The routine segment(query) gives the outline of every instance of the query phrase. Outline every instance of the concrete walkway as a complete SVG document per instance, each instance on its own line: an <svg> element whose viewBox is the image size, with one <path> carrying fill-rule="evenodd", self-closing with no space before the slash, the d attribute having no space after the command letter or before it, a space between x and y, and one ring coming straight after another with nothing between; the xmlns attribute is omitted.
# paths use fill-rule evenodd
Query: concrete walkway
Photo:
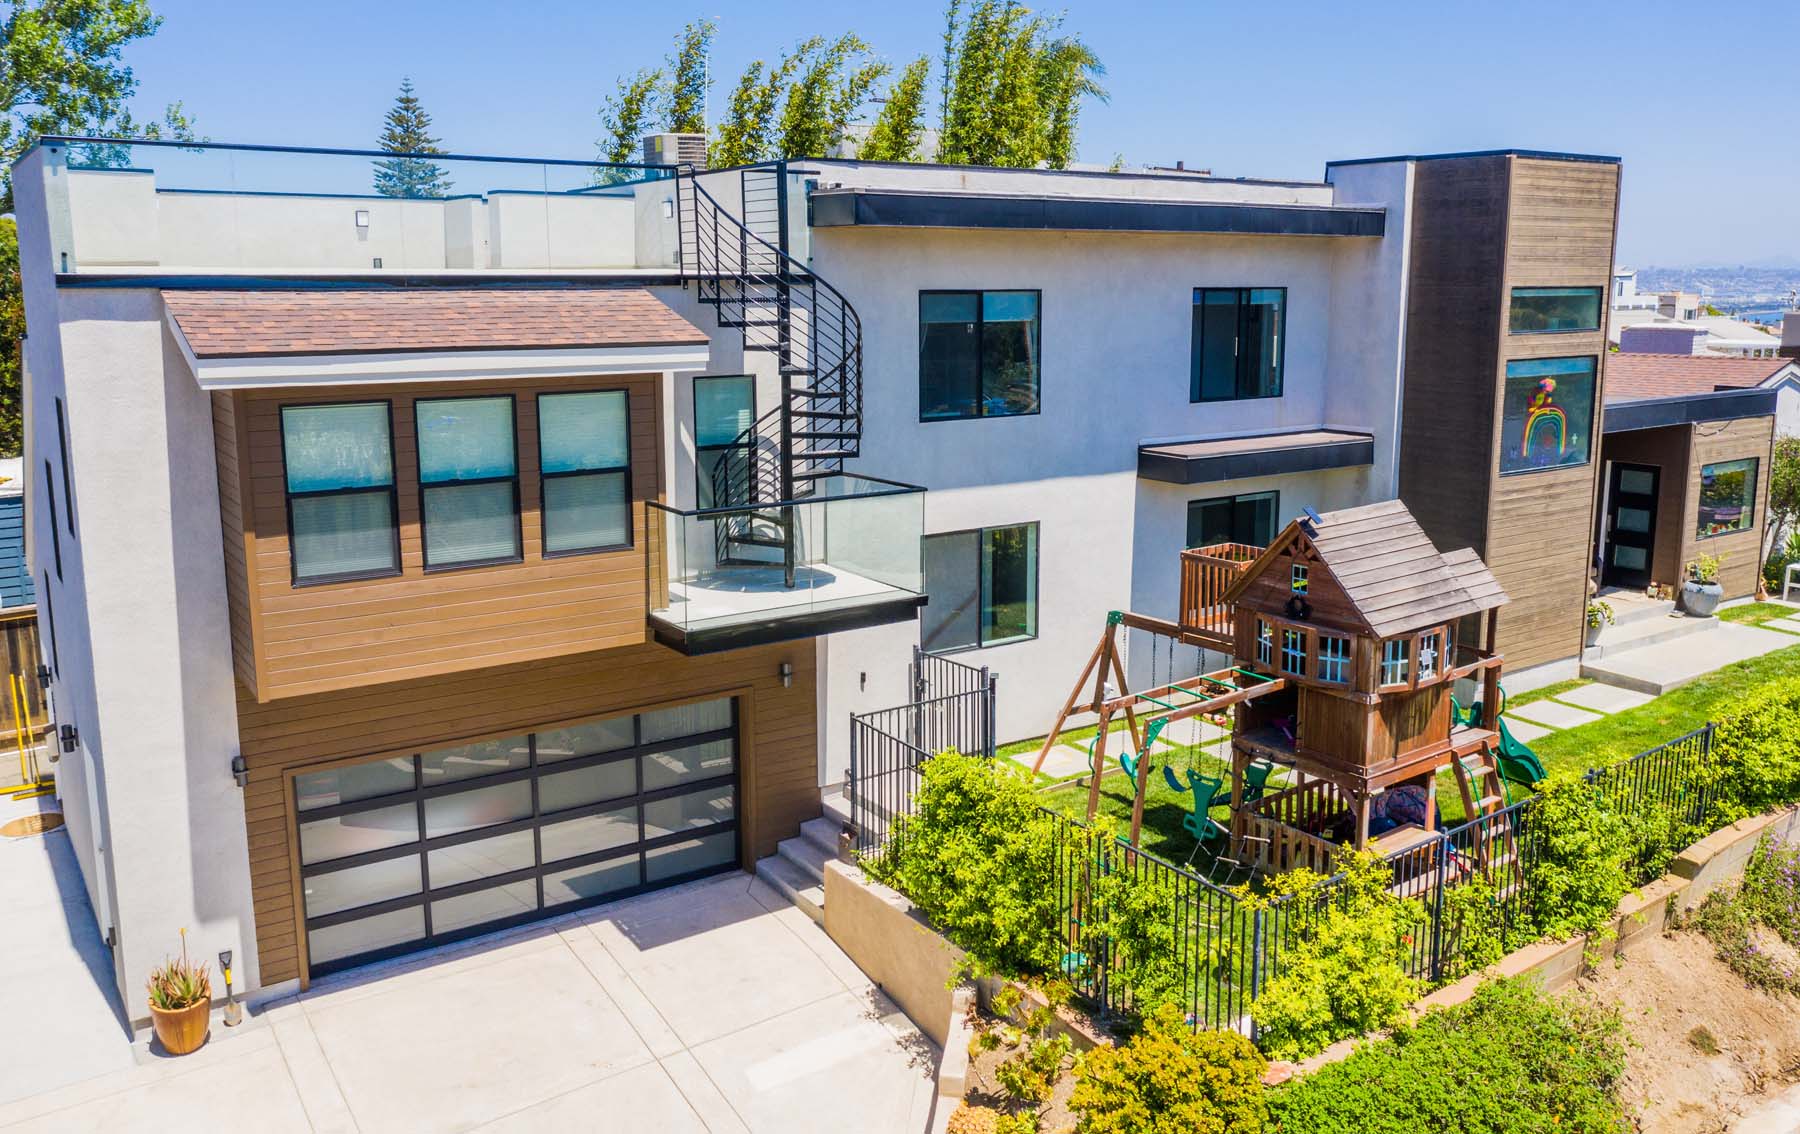
<svg viewBox="0 0 1800 1134"><path fill-rule="evenodd" d="M923 1131L929 1120L937 1052L815 925L777 893L748 875L732 874L318 982L308 993L276 1002L234 1030L214 1024L213 1039L197 1053L180 1059L150 1057L137 1066L0 1107L0 1129L10 1132L252 1129L264 1133L619 1130L694 1132Z"/></svg>

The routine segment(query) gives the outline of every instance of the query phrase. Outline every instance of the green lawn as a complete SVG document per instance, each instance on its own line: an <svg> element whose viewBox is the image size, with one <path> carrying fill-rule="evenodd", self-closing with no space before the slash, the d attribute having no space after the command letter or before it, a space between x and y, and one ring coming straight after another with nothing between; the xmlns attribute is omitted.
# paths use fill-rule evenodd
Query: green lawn
<svg viewBox="0 0 1800 1134"><path fill-rule="evenodd" d="M1800 615L1800 611L1792 607L1772 602L1754 602L1738 606L1720 609L1716 615L1722 620L1753 625L1759 625L1771 620Z"/></svg>
<svg viewBox="0 0 1800 1134"><path fill-rule="evenodd" d="M1573 678L1548 685L1513 696L1509 695L1504 700L1506 707L1520 706L1543 700L1555 698L1576 689L1593 683L1592 679L1580 678Z"/></svg>

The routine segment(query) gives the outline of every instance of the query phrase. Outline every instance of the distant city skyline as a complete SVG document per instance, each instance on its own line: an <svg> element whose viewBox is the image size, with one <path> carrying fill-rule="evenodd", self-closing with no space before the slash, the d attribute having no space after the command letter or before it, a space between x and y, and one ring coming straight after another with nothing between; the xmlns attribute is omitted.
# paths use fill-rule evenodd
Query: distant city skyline
<svg viewBox="0 0 1800 1134"><path fill-rule="evenodd" d="M1800 4L1757 0L1732 7L1730 29L1667 0L1647 0L1631 6L1527 0L1500 7L1419 2L1244 4L1068 0L1066 30L1084 38L1107 66L1111 102L1088 104L1080 124L1080 161L1172 165L1177 161L1221 175L1318 180L1329 159L1513 147L1619 155L1625 162L1617 259L1628 266L1800 266L1800 149L1781 141L1779 67L1741 51L1744 34L1766 44L1800 43ZM180 99L202 134L215 140L371 147L402 76L411 76L446 148L461 152L583 158L594 154L598 108L620 75L660 63L684 21L706 14L719 20L711 100L716 115L748 60L772 57L804 36L855 31L895 65L939 52L943 9L937 1L831 7L794 0L716 0L699 7L545 0L503 7L461 0L256 6L231 0L152 0L165 22L157 36L127 52L142 85L134 109L141 121Z"/></svg>

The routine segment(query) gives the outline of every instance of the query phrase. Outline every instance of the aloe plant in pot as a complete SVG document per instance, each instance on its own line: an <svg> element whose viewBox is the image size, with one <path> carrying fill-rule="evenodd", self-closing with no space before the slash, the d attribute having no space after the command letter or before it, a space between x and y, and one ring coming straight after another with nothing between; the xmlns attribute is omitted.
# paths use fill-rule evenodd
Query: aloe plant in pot
<svg viewBox="0 0 1800 1134"><path fill-rule="evenodd" d="M1589 600L1586 609L1586 644L1590 646L1596 645L1601 634L1605 627L1614 623L1615 613L1609 603L1601 600Z"/></svg>
<svg viewBox="0 0 1800 1134"><path fill-rule="evenodd" d="M1700 617L1711 617L1722 599L1722 586L1718 580L1724 557L1701 553L1687 568L1687 579L1683 583L1682 606L1689 615Z"/></svg>
<svg viewBox="0 0 1800 1134"><path fill-rule="evenodd" d="M157 1039L170 1054L181 1055L194 1051L204 1043L208 1034L211 995L208 968L204 962L196 964L188 958L183 928L181 957L167 959L163 964L152 969L147 984L154 1029Z"/></svg>

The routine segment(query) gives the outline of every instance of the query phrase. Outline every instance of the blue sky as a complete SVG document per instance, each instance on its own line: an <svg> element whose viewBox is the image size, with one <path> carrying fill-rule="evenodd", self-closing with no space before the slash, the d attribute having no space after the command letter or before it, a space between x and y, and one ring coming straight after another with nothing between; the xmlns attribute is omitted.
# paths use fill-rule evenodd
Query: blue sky
<svg viewBox="0 0 1800 1134"><path fill-rule="evenodd" d="M1612 154L1626 159L1619 259L1636 265L1800 261L1800 147L1794 144L1800 2L1747 0L1718 15L1693 16L1693 3L1505 0L1412 2L1067 0L1067 26L1091 43L1107 66L1111 101L1083 113L1081 160L1171 164L1177 160L1224 175L1317 179L1327 159L1516 146ZM811 0L687 2L371 0L153 0L164 28L128 55L141 80L139 114L178 98L213 140L372 146L401 75L411 74L447 148L461 153L591 157L599 105L619 74L662 60L682 22L700 14L716 17L714 106L747 60L771 56L805 35L855 30L895 64L938 51L942 7L937 1L824 4Z"/></svg>

